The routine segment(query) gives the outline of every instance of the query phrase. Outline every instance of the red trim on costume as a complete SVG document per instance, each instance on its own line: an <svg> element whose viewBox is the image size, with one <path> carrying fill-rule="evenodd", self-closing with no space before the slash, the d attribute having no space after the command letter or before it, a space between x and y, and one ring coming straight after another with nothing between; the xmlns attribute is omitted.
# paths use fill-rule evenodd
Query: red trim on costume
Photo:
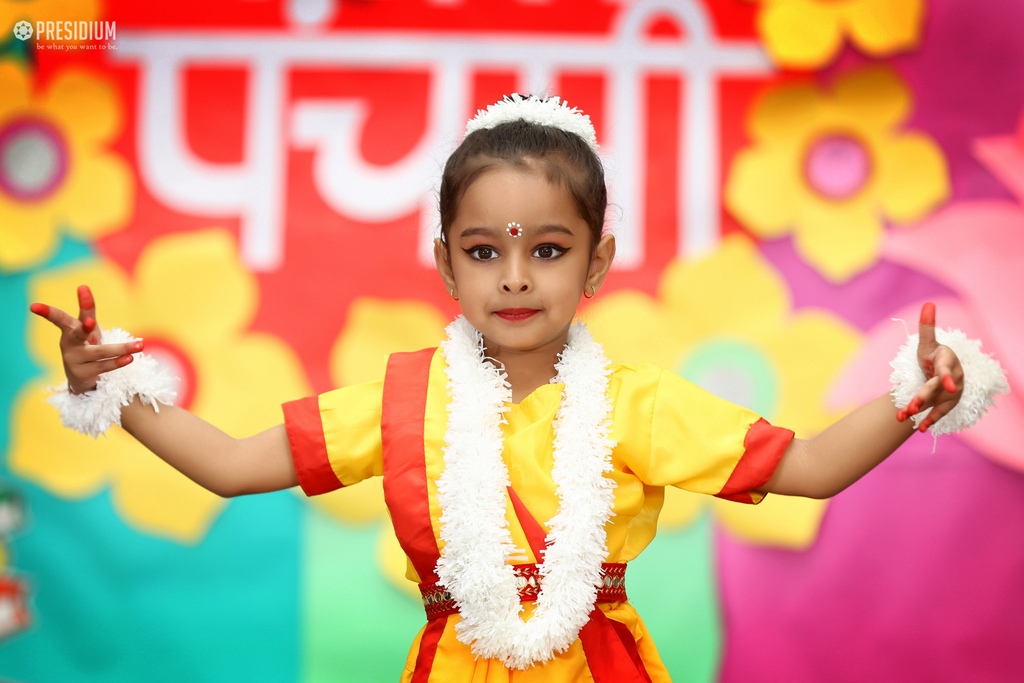
<svg viewBox="0 0 1024 683"><path fill-rule="evenodd" d="M297 476L301 487L307 496L322 494L335 490L343 486L331 466L327 450L320 413L318 397L312 396L282 404L286 431Z"/></svg>
<svg viewBox="0 0 1024 683"><path fill-rule="evenodd" d="M651 679L646 670L637 648L635 640L632 633L627 625L623 623L609 618L608 620L616 632L628 654L639 672L647 683L652 683Z"/></svg>
<svg viewBox="0 0 1024 683"><path fill-rule="evenodd" d="M725 485L716 497L749 504L755 502L750 492L764 485L772 476L786 448L794 436L794 431L774 426L761 418L750 426L744 440L744 453Z"/></svg>
<svg viewBox="0 0 1024 683"><path fill-rule="evenodd" d="M446 627L447 620L433 620L428 622L421 639L411 683L427 683L440 639Z"/></svg>
<svg viewBox="0 0 1024 683"><path fill-rule="evenodd" d="M611 619L595 606L588 621L581 630L579 635L587 662L595 683L652 683L637 650L634 638L625 625ZM621 632L620 625L625 632Z"/></svg>
<svg viewBox="0 0 1024 683"><path fill-rule="evenodd" d="M523 530L532 551L538 562L542 562L545 548L547 532L529 511L512 487L508 485L507 489L513 508Z"/></svg>
<svg viewBox="0 0 1024 683"><path fill-rule="evenodd" d="M426 349L415 352L393 354L389 357L383 389L381 428L383 455L383 484L385 500L390 513L397 539L423 582L436 579L435 568L439 553L431 522L426 472L424 441L424 425L430 366L436 349Z"/></svg>

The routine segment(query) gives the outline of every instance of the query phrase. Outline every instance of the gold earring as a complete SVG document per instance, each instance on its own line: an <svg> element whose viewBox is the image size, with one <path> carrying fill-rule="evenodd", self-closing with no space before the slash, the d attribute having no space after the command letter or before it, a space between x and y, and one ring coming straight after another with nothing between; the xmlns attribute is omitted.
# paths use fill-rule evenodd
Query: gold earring
<svg viewBox="0 0 1024 683"><path fill-rule="evenodd" d="M592 285L590 287L592 291L593 292L589 295L588 296L585 289L584 294L585 298L589 299L593 298L596 294L596 286Z"/></svg>
<svg viewBox="0 0 1024 683"><path fill-rule="evenodd" d="M455 290L450 290L450 295L453 300L458 301L459 299L456 295L454 291Z"/></svg>

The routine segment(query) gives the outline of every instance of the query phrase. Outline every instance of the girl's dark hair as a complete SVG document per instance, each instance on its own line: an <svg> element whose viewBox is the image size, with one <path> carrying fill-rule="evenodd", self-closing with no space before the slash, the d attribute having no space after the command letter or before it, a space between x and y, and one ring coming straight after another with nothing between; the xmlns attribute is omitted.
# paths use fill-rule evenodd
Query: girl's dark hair
<svg viewBox="0 0 1024 683"><path fill-rule="evenodd" d="M441 239L447 249L448 234L457 214L461 200L472 183L486 171L501 165L526 169L537 163L549 181L566 189L574 200L579 215L589 226L591 233L591 250L595 249L602 236L607 202L607 193L602 165L597 155L579 135L556 128L518 120L471 132L448 159L443 173L440 192Z"/></svg>

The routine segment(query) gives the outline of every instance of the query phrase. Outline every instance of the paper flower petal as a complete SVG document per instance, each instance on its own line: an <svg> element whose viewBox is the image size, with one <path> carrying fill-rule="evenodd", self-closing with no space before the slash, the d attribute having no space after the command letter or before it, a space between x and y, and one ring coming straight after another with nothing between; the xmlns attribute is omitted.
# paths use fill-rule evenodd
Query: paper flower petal
<svg viewBox="0 0 1024 683"><path fill-rule="evenodd" d="M758 23L768 51L776 62L794 68L812 69L828 62L837 54L842 44L842 33L837 10L823 3L810 0L794 0L790 2L769 2L760 15Z"/></svg>
<svg viewBox="0 0 1024 683"><path fill-rule="evenodd" d="M920 134L908 133L879 149L879 167L876 181L881 207L893 221L902 222L913 220L934 209L948 198L950 191L948 171L941 149L931 138Z"/></svg>
<svg viewBox="0 0 1024 683"><path fill-rule="evenodd" d="M914 48L920 43L924 20L925 9L923 0L861 0L850 4L844 9L845 17L852 42L869 55L879 57Z"/></svg>

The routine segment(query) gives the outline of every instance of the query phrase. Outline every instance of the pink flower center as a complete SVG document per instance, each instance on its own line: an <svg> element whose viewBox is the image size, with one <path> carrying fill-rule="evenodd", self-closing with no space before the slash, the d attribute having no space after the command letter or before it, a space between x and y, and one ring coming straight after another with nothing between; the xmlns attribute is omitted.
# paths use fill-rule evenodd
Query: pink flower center
<svg viewBox="0 0 1024 683"><path fill-rule="evenodd" d="M21 118L9 122L0 129L0 189L16 200L27 201L38 201L53 193L62 183L66 176L68 168L68 158L67 147L60 131L49 122L36 118Z"/></svg>
<svg viewBox="0 0 1024 683"><path fill-rule="evenodd" d="M845 200L857 194L867 183L871 176L872 162L868 149L859 139L844 135L829 135L814 142L809 149L805 158L804 171L807 183L819 194L830 200Z"/></svg>
<svg viewBox="0 0 1024 683"><path fill-rule="evenodd" d="M177 345L164 338L146 336L144 353L151 356L170 370L172 376L176 377L176 386L177 396L175 400L175 405L186 409L190 408L195 397L197 381L197 377L194 365L188 355Z"/></svg>

